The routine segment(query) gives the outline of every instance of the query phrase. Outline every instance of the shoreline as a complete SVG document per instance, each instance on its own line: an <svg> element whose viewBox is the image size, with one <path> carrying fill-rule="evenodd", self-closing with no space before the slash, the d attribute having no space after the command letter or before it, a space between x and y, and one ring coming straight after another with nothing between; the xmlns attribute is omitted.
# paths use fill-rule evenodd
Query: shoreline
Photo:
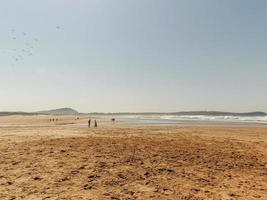
<svg viewBox="0 0 267 200"><path fill-rule="evenodd" d="M263 122L255 122L243 121L239 122L235 121L222 121L200 120L182 120L160 119L138 119L119 116L111 115L93 115L89 116L85 115L40 115L32 116L14 115L12 116L0 116L0 128L11 127L32 127L45 126L66 125L70 125L74 126L81 127L87 126L87 122L89 118L98 120L103 127L105 126L128 127L135 127L142 126L140 127L153 126L166 126L189 127L250 127L267 127L267 123ZM54 122L48 121L53 118L58 119L58 122ZM115 118L117 122L113 123L111 122L111 118Z"/></svg>

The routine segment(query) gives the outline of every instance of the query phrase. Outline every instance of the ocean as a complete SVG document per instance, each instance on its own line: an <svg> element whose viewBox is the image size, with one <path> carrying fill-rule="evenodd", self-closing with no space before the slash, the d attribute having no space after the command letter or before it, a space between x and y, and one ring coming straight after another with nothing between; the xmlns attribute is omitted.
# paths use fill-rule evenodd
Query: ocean
<svg viewBox="0 0 267 200"><path fill-rule="evenodd" d="M207 122L212 123L212 122L217 123L257 123L267 124L267 116L220 116L198 115L168 115L162 114L148 115L150 114L142 115L136 114L132 114L130 115L120 115L116 116L116 118L123 121L126 120L130 123L147 124L173 124L186 123L203 122L203 123Z"/></svg>

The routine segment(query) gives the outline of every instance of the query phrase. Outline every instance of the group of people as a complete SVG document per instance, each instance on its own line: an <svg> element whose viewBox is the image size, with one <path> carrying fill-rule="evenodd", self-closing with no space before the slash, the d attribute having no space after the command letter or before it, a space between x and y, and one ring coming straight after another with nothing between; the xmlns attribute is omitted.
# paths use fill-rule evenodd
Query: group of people
<svg viewBox="0 0 267 200"><path fill-rule="evenodd" d="M51 118L53 119L49 119L51 123L53 120L53 122L56 121L57 123L58 119L56 118L57 119Z"/></svg>
<svg viewBox="0 0 267 200"><path fill-rule="evenodd" d="M92 118L89 118L88 123L88 128L92 127L91 126L91 123L93 123L91 119ZM94 128L97 128L98 126L97 120L94 120ZM115 118L111 118L112 123L115 124L116 120Z"/></svg>
<svg viewBox="0 0 267 200"><path fill-rule="evenodd" d="M90 129L91 125L91 119L89 119L88 122L88 126ZM97 128L97 122L98 121L94 120L94 127Z"/></svg>

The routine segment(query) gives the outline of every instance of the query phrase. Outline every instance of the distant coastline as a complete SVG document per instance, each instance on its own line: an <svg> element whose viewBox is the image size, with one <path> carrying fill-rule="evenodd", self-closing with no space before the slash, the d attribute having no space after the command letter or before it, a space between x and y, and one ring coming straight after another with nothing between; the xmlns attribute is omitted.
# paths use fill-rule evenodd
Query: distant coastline
<svg viewBox="0 0 267 200"><path fill-rule="evenodd" d="M241 113L231 112L209 111L192 111L172 112L123 112L107 113L97 112L85 113L81 113L71 108L61 108L57 109L43 111L31 112L0 112L0 116L21 115L29 116L32 115L167 115L188 116L201 116L199 115L208 116L231 116L250 117L263 117L267 116L267 113L263 112L245 112Z"/></svg>
<svg viewBox="0 0 267 200"><path fill-rule="evenodd" d="M263 112L247 112L241 113L229 112L211 111L188 111L186 112L135 112L137 113L131 112L127 112L109 113L100 113L96 112L92 113L88 113L86 114L103 115L179 115L198 116L196 115L213 116L235 116L250 117L254 117L252 116L258 117L262 117L267 116L267 113Z"/></svg>

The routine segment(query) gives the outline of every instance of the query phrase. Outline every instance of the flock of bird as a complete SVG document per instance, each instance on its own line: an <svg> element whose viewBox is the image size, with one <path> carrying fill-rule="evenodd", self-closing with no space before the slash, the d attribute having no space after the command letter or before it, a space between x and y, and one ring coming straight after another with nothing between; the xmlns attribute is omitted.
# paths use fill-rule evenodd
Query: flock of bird
<svg viewBox="0 0 267 200"><path fill-rule="evenodd" d="M7 49L3 49L1 53L6 54L10 56L14 62L18 62L23 60L27 57L30 57L34 55L34 52L38 44L39 40L37 37L32 37L29 33L25 32L18 31L14 28L10 30L10 38L15 44L16 48ZM56 30L60 30L62 28L59 26L55 26Z"/></svg>

